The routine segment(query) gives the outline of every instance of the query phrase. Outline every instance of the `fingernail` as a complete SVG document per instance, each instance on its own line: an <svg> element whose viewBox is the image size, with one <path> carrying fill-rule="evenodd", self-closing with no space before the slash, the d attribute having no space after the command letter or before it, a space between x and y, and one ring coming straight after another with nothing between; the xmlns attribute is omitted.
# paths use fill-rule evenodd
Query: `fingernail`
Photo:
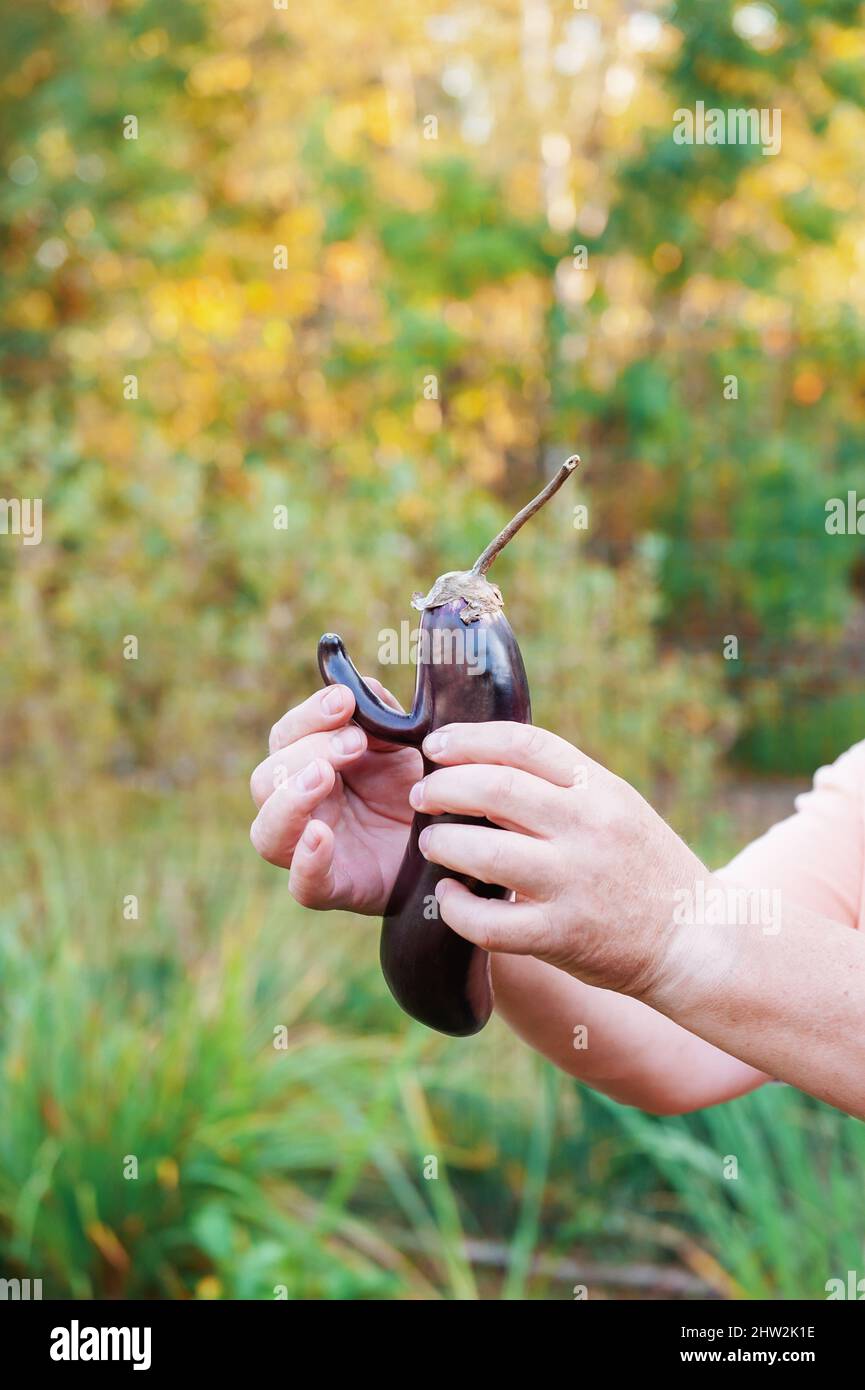
<svg viewBox="0 0 865 1390"><path fill-rule="evenodd" d="M324 693L321 700L321 707L324 713L330 716L338 714L344 708L344 699L343 692L338 688L329 688Z"/></svg>
<svg viewBox="0 0 865 1390"><path fill-rule="evenodd" d="M298 774L298 782L301 788L305 790L310 791L317 787L320 783L322 779L321 769L315 760Z"/></svg>
<svg viewBox="0 0 865 1390"><path fill-rule="evenodd" d="M311 851L315 851L321 842L321 834L314 824L310 821L305 828L301 837L304 847Z"/></svg>
<svg viewBox="0 0 865 1390"><path fill-rule="evenodd" d="M445 749L447 742L447 736L443 733L439 731L435 731L426 737L423 743L423 750L428 756L433 757L439 754Z"/></svg>
<svg viewBox="0 0 865 1390"><path fill-rule="evenodd" d="M421 833L419 837L418 844L420 850L422 854L426 854L430 839L431 832L430 827L426 827Z"/></svg>
<svg viewBox="0 0 865 1390"><path fill-rule="evenodd" d="M345 756L358 752L364 745L364 736L357 727L349 727L335 733L331 740L333 746L339 754Z"/></svg>
<svg viewBox="0 0 865 1390"><path fill-rule="evenodd" d="M414 809L419 810L423 804L424 790L424 782L422 779L412 787L409 794L409 804Z"/></svg>

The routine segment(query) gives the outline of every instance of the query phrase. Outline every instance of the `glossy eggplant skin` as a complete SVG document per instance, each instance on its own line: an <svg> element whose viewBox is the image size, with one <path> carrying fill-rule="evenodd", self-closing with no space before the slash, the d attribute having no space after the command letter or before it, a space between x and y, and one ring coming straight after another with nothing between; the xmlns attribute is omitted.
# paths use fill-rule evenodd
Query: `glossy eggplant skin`
<svg viewBox="0 0 865 1390"><path fill-rule="evenodd" d="M347 684L356 699L355 719L369 735L387 742L419 746L431 730L452 722L531 721L530 696L522 657L511 627L501 611L464 623L460 615L466 601L458 599L424 610L420 625L420 655L414 704L410 713L400 714L385 706L363 681L336 635L325 633L319 644L319 665L325 684ZM467 1036L479 1031L490 1018L493 1002L488 953L455 934L438 915L434 886L444 877L458 878L480 897L503 898L507 891L427 862L418 848L419 833L430 823L490 824L468 817L414 815L408 844L383 920L380 955L383 974L394 997L405 1012L426 1025L450 1036ZM446 660L443 655L467 650L468 660ZM424 759L424 775L436 768Z"/></svg>

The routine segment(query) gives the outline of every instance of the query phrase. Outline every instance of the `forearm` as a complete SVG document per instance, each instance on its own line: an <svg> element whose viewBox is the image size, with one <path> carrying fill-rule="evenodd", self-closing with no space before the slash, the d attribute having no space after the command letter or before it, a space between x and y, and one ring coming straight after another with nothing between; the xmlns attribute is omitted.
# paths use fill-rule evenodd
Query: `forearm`
<svg viewBox="0 0 865 1390"><path fill-rule="evenodd" d="M675 934L661 979L646 991L645 1000L670 1019L748 1064L865 1120L865 939L856 931L789 904L782 904L777 931L750 925L683 926Z"/></svg>
<svg viewBox="0 0 865 1390"><path fill-rule="evenodd" d="M521 964L497 967L499 1009L519 1033L561 1065L622 1099L645 1105L657 1092L658 1078L673 1068L679 1108L710 1103L757 1085L762 1074L785 1080L865 1118L865 937L850 929L865 920L863 903L865 742L815 778L814 794L797 800L797 814L747 850L730 869L754 887L740 889L732 921L750 922L754 911L765 925L691 926L716 920L714 898L725 897L729 885L709 871L635 789L559 737L536 727L494 722L446 725L424 743L425 756L440 765L412 790L411 805L437 817L466 816L492 823L427 825L418 844L426 858L459 876L440 880L435 891L444 921L467 940L500 955L533 957L584 984L577 992ZM503 885L514 896L507 904L470 893L461 875ZM646 1004L686 1033L671 1030L632 1006ZM580 1059L573 1029L586 1024L588 1046Z"/></svg>
<svg viewBox="0 0 865 1390"><path fill-rule="evenodd" d="M532 957L496 954L492 962L496 1009L516 1034L560 1068L616 1100L656 1113L679 1113L730 1099L756 1087L767 1078L760 1072L730 1056L637 999L585 984L563 971Z"/></svg>

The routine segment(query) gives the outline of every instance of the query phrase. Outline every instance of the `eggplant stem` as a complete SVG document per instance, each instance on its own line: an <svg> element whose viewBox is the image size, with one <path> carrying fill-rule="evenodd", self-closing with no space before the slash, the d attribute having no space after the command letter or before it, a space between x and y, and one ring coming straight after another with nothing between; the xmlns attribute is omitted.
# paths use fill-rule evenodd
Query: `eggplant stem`
<svg viewBox="0 0 865 1390"><path fill-rule="evenodd" d="M520 510L484 550L472 567L471 574L481 576L485 575L496 557L528 520L537 513L558 490L580 464L579 455L573 455L564 462L558 472L536 497Z"/></svg>

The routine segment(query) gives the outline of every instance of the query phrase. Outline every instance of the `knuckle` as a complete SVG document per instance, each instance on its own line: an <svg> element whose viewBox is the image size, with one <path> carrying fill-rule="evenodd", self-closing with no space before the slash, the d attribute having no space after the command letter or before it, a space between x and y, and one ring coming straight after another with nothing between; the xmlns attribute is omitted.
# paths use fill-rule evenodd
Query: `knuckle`
<svg viewBox="0 0 865 1390"><path fill-rule="evenodd" d="M267 841L263 835L259 820L257 818L252 824L250 828L250 840L257 853L264 859L268 859L267 848Z"/></svg>
<svg viewBox="0 0 865 1390"><path fill-rule="evenodd" d="M595 798L593 820L595 829L607 837L617 837L622 828L627 825L627 817L624 813L618 797L602 794Z"/></svg>
<svg viewBox="0 0 865 1390"><path fill-rule="evenodd" d="M263 826L259 817L252 825L250 829L250 840L258 855L267 862L277 867L290 867L291 857L280 853L279 837L273 834L272 830Z"/></svg>
<svg viewBox="0 0 865 1390"><path fill-rule="evenodd" d="M266 762L262 762L256 766L250 777L250 790L253 800L259 805L267 794L268 775Z"/></svg>
<svg viewBox="0 0 865 1390"><path fill-rule="evenodd" d="M506 860L505 847L501 836L503 832L494 835L490 841L487 856L487 864L490 877L489 882L494 883L498 882Z"/></svg>
<svg viewBox="0 0 865 1390"><path fill-rule="evenodd" d="M570 832L578 829L584 824L587 814L586 799L578 784L564 789L564 794L560 802L563 818L563 827Z"/></svg>
<svg viewBox="0 0 865 1390"><path fill-rule="evenodd" d="M586 790L596 785L596 779L592 772L588 761L579 756L570 769L570 779L567 785L569 790Z"/></svg>
<svg viewBox="0 0 865 1390"><path fill-rule="evenodd" d="M277 721L271 728L268 741L269 751L272 754L278 751L282 747L281 728L281 721Z"/></svg>
<svg viewBox="0 0 865 1390"><path fill-rule="evenodd" d="M527 928L526 935L531 953L541 956L549 952L554 936L550 912L548 906L542 903L537 905L536 909L527 922Z"/></svg>
<svg viewBox="0 0 865 1390"><path fill-rule="evenodd" d="M486 926L482 926L477 929L475 936L475 944L482 950L489 952L494 949L495 942L494 935L490 927Z"/></svg>
<svg viewBox="0 0 865 1390"><path fill-rule="evenodd" d="M524 754L531 758L541 753L544 745L544 736L543 731L534 725L522 726L517 738L518 745Z"/></svg>
<svg viewBox="0 0 865 1390"><path fill-rule="evenodd" d="M289 881L289 891L291 895L300 906L307 908L315 908L318 904L317 896L309 882L295 874L291 874Z"/></svg>
<svg viewBox="0 0 865 1390"><path fill-rule="evenodd" d="M485 916L482 920L478 920L473 936L475 943L481 949L488 952L494 952L497 948L501 939L494 922Z"/></svg>
<svg viewBox="0 0 865 1390"><path fill-rule="evenodd" d="M283 762L275 762L270 770L269 781L270 782L269 791L275 791L289 785L293 775L290 768Z"/></svg>
<svg viewBox="0 0 865 1390"><path fill-rule="evenodd" d="M494 790L495 800L502 809L513 809L518 799L518 781L515 771L510 768L505 768L500 775L498 785Z"/></svg>

